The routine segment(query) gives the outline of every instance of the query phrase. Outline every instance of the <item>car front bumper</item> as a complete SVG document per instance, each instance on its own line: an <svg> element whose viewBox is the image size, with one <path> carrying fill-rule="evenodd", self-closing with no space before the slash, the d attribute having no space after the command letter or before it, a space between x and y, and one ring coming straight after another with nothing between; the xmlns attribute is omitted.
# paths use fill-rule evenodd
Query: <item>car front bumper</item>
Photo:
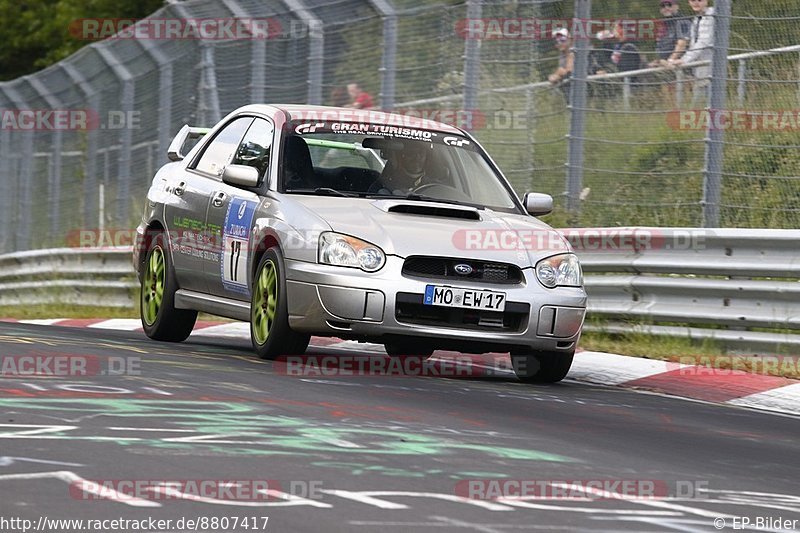
<svg viewBox="0 0 800 533"><path fill-rule="evenodd" d="M573 350L583 324L587 298L583 288L562 287L547 290L538 281L532 268L523 269L524 282L516 285L463 281L456 279L428 279L407 277L401 274L404 258L389 256L384 267L376 273L367 273L355 268L337 267L286 259L286 270L289 322L293 330L319 335L332 335L380 342L399 337L425 338L439 347L457 346L463 349L465 343L474 344L476 351L488 351L492 348L526 347L534 350L567 352ZM408 309L431 310L431 305L422 307L422 296L428 284L505 292L507 314L503 325L481 321L476 324L459 324L409 318ZM451 308L433 310L447 315Z"/></svg>

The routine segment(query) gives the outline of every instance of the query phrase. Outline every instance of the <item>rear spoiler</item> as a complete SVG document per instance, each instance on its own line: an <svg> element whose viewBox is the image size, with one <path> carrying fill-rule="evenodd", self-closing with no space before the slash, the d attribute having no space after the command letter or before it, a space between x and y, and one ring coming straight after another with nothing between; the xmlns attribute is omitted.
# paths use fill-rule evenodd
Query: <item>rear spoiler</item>
<svg viewBox="0 0 800 533"><path fill-rule="evenodd" d="M186 156L183 152L184 145L187 139L193 139L201 137L211 131L211 128L195 127L191 127L188 125L184 125L172 141L168 149L167 155L170 161L181 161Z"/></svg>

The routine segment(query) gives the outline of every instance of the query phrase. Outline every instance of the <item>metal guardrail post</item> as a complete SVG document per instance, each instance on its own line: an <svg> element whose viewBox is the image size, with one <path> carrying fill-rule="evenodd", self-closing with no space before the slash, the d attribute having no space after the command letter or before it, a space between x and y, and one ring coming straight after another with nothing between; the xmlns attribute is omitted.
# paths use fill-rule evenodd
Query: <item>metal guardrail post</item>
<svg viewBox="0 0 800 533"><path fill-rule="evenodd" d="M464 65L464 110L470 112L478 108L478 98L480 79L480 41L477 39L467 38L465 42ZM482 0L467 0L467 20L471 20L480 19L482 14Z"/></svg>
<svg viewBox="0 0 800 533"><path fill-rule="evenodd" d="M383 20L383 50L381 68L380 108L385 111L390 111L394 109L396 88L395 84L396 74L397 30L397 17L395 9L390 0L369 0L374 8L381 13Z"/></svg>
<svg viewBox="0 0 800 533"><path fill-rule="evenodd" d="M704 173L703 204L703 227L719 227L720 221L721 184L724 161L724 129L715 127L715 120L710 120L707 134ZM709 100L709 107L712 115L725 109L727 88L729 35L730 31L731 0L718 0L715 4L714 20L715 44L713 51L711 81Z"/></svg>
<svg viewBox="0 0 800 533"><path fill-rule="evenodd" d="M577 220L580 210L580 196L583 185L584 145L585 120L587 97L587 82L589 47L589 42L587 38L576 38L575 43L575 57L569 106L570 112L570 129L568 141L567 178L567 207L573 220ZM590 19L592 9L591 0L575 0L574 7L574 18L579 21L585 21Z"/></svg>
<svg viewBox="0 0 800 533"><path fill-rule="evenodd" d="M131 157L133 133L128 118L133 114L135 91L134 78L128 69L113 53L107 43L114 40L92 45L98 54L117 77L121 85L122 92L120 100L122 112L126 122L125 127L121 128L119 136L120 146L118 156L117 190L114 200L114 213L117 217L115 222L127 225L130 197L131 165ZM102 121L106 117L100 117Z"/></svg>

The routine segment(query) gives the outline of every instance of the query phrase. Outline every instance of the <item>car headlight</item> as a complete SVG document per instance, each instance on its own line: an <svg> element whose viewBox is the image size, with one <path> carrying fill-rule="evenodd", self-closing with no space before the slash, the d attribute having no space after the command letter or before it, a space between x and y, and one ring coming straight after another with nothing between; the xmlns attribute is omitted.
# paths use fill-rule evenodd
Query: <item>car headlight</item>
<svg viewBox="0 0 800 533"><path fill-rule="evenodd" d="M385 263L385 254L379 247L354 237L331 232L325 232L320 235L318 257L320 263L337 266L354 267L369 272L374 272L380 269Z"/></svg>
<svg viewBox="0 0 800 533"><path fill-rule="evenodd" d="M544 259L536 264L536 273L539 280L546 288L554 288L558 286L564 286L581 287L583 284L582 270L577 257L573 254L561 254Z"/></svg>

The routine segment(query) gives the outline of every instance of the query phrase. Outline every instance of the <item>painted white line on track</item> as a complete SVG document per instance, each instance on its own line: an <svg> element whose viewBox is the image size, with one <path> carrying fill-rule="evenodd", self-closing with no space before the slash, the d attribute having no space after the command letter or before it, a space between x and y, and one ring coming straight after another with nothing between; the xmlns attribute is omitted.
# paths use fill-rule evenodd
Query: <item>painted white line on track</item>
<svg viewBox="0 0 800 533"><path fill-rule="evenodd" d="M142 327L141 321L137 319L110 319L97 323L86 326L89 328L111 330L120 330L133 331Z"/></svg>

